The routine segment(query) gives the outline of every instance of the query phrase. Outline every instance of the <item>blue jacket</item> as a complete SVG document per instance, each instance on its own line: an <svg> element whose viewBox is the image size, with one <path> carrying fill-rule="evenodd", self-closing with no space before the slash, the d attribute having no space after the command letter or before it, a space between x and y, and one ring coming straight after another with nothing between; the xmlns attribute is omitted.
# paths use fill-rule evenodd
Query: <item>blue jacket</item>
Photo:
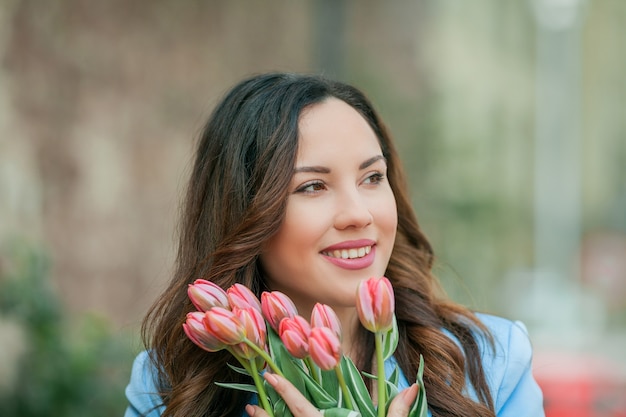
<svg viewBox="0 0 626 417"><path fill-rule="evenodd" d="M521 322L515 322L489 315L480 314L479 317L492 333L495 341L495 355L487 341L480 341L484 371L495 403L497 417L544 417L542 393L531 372L532 349L526 329ZM134 362L130 382L125 391L129 402L125 417L159 417L164 408L156 391L154 380L154 370L145 351L138 355ZM396 365L393 357L386 362L386 370L389 375ZM408 387L408 382L402 374L399 383L399 390ZM475 399L475 394L471 389L467 394Z"/></svg>

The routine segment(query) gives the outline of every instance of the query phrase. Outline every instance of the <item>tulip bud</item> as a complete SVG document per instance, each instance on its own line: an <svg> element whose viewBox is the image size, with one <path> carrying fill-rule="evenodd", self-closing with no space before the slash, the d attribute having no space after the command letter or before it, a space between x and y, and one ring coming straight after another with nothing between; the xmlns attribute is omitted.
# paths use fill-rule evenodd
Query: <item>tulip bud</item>
<svg viewBox="0 0 626 417"><path fill-rule="evenodd" d="M214 283L203 279L198 279L188 286L188 296L196 308L200 311L207 311L214 307L222 307L228 309L230 308L228 298L226 292L220 287Z"/></svg>
<svg viewBox="0 0 626 417"><path fill-rule="evenodd" d="M394 311L394 296L393 289L389 280L385 277L379 278L370 278L359 283L357 290L356 306L359 317L362 324L366 329L372 332L381 332L391 329L393 325Z"/></svg>
<svg viewBox="0 0 626 417"><path fill-rule="evenodd" d="M298 314L296 306L290 298L284 294L278 291L273 291L271 292L263 292L261 298L262 311L265 318L273 329L278 332L280 322L283 318L296 316Z"/></svg>
<svg viewBox="0 0 626 417"><path fill-rule="evenodd" d="M311 327L307 321L302 317L298 315L281 320L278 333L287 351L295 358L302 359L308 355L308 341L311 331Z"/></svg>
<svg viewBox="0 0 626 417"><path fill-rule="evenodd" d="M341 324L334 310L330 306L318 303L316 303L312 311L311 318L311 327L327 327L334 331L337 335L340 340L341 338Z"/></svg>
<svg viewBox="0 0 626 417"><path fill-rule="evenodd" d="M218 340L227 345L233 345L241 342L245 339L246 331L240 319L231 311L221 307L213 307L212 309L206 312L204 317L203 322L208 332L212 334Z"/></svg>
<svg viewBox="0 0 626 417"><path fill-rule="evenodd" d="M206 329L203 320L206 313L200 312L192 312L187 314L186 322L183 325L184 330L189 339L201 348L210 352L215 352L223 349L225 345Z"/></svg>
<svg viewBox="0 0 626 417"><path fill-rule="evenodd" d="M242 309L246 308L251 307L257 310L261 313L261 304L259 300L253 292L247 287L241 284L237 283L228 288L226 291L230 305L232 308L236 307Z"/></svg>
<svg viewBox="0 0 626 417"><path fill-rule="evenodd" d="M233 312L241 322L245 331L246 338L260 348L265 350L267 333L265 321L259 311L252 307L242 309L234 307ZM232 346L234 353L243 358L250 359L255 358L259 354L244 342Z"/></svg>
<svg viewBox="0 0 626 417"><path fill-rule="evenodd" d="M341 355L341 347L339 339L335 333L330 328L324 327L311 328L311 333L309 339L309 354L314 363L323 370L330 370L334 368L338 365Z"/></svg>

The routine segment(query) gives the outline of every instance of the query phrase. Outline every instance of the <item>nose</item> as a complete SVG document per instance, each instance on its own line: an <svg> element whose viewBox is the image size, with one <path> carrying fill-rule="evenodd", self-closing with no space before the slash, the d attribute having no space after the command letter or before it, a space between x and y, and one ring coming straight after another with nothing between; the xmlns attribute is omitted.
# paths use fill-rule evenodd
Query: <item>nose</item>
<svg viewBox="0 0 626 417"><path fill-rule="evenodd" d="M342 192L336 203L335 228L341 230L351 228L359 229L368 226L373 222L373 218L367 199L363 196L359 194L358 190L351 190L350 192Z"/></svg>

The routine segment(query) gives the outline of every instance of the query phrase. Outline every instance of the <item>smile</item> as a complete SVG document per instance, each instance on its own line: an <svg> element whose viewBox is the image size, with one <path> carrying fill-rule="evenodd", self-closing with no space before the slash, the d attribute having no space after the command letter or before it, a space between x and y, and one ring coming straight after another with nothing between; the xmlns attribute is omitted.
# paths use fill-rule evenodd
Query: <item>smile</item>
<svg viewBox="0 0 626 417"><path fill-rule="evenodd" d="M347 249L340 249L342 250L337 249L332 251L325 251L321 252L323 255L334 258L341 259L356 259L361 258L367 255L371 252L372 246L365 246L363 247Z"/></svg>

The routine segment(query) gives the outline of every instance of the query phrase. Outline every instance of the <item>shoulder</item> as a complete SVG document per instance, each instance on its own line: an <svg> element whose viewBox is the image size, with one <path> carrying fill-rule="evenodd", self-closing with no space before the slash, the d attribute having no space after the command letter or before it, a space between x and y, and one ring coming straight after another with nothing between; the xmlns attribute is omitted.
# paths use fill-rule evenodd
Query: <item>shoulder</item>
<svg viewBox="0 0 626 417"><path fill-rule="evenodd" d="M156 417L161 415L163 408L160 396L158 392L156 381L156 370L147 351L142 351L135 359L133 363L130 379L125 391L128 402L128 406L124 417L144 416L149 417Z"/></svg>
<svg viewBox="0 0 626 417"><path fill-rule="evenodd" d="M492 348L489 340L482 336L478 337L478 342L481 349L483 364L486 373L493 383L498 382L504 383L513 378L531 365L532 357L532 346L526 328L522 322L515 322L507 319L495 316L483 314L477 314L478 317L487 328L493 337L494 346Z"/></svg>
<svg viewBox="0 0 626 417"><path fill-rule="evenodd" d="M478 338L485 375L493 397L496 409L496 413L499 417L510 416L544 416L542 392L532 375L532 346L524 323L486 314L476 314L482 323L486 326L492 335L494 344L492 349L489 340L481 336Z"/></svg>

